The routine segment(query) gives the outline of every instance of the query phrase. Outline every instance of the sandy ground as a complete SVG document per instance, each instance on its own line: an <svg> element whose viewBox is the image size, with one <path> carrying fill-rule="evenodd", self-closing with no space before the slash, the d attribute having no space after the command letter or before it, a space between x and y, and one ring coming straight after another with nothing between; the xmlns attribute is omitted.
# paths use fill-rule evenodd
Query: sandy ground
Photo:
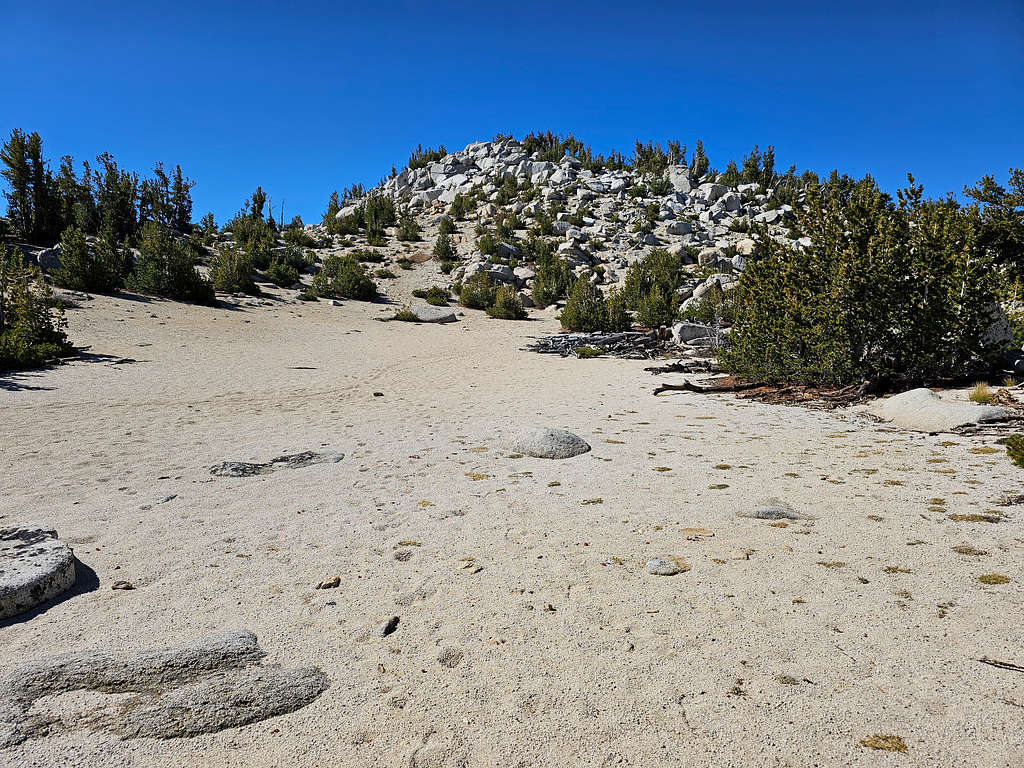
<svg viewBox="0 0 1024 768"><path fill-rule="evenodd" d="M904 433L843 412L830 414L689 394L652 397L657 382L634 361L557 359L518 351L527 336L556 330L550 314L525 323L493 321L474 311L450 327L376 322L390 310L375 304L289 304L229 310L123 298L99 298L68 315L74 341L91 344L92 359L0 380L0 524L35 520L56 527L98 579L97 588L0 627L0 668L63 651L98 648L133 653L228 629L253 629L273 664L321 667L333 684L319 699L294 714L191 739L121 741L82 730L0 751L3 766L1018 766L1024 763L1024 675L977 662L982 655L1023 664L1024 513L1011 507L1003 523L953 522L947 514L985 512L1003 492L1024 492L1023 476L988 439ZM592 443L593 452L564 462L510 456L502 441L520 424L564 426ZM346 452L343 462L238 479L210 477L209 466L224 460L264 461L281 454L324 449ZM781 526L737 516L768 497L778 497L814 519ZM656 553L682 556L693 568L672 578L649 575L644 562ZM873 733L899 734L909 749L904 755L867 749L858 742ZM392 614L401 617L397 631L382 639L374 630ZM985 587L979 574L1006 573L1011 583ZM967 543L989 554L964 557L950 548ZM342 578L338 589L313 589L333 574ZM134 583L133 592L110 589L120 578Z"/></svg>

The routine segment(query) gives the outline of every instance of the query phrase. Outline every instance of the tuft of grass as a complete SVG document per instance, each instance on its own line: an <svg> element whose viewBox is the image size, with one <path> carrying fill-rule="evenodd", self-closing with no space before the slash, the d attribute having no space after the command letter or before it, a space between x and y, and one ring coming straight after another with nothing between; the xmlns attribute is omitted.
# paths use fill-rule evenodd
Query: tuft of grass
<svg viewBox="0 0 1024 768"><path fill-rule="evenodd" d="M977 382L970 391L969 398L973 402L981 404L990 404L996 401L996 396L986 382Z"/></svg>
<svg viewBox="0 0 1024 768"><path fill-rule="evenodd" d="M406 322L420 322L420 320L414 312L408 306L404 306L398 310L392 318L392 320Z"/></svg>
<svg viewBox="0 0 1024 768"><path fill-rule="evenodd" d="M978 581L987 585L996 585L1009 583L1012 580L1007 576L1000 573L987 573L989 574L984 574L978 577Z"/></svg>
<svg viewBox="0 0 1024 768"><path fill-rule="evenodd" d="M547 484L547 487L557 487L561 486L561 485L560 481L552 481Z"/></svg>
<svg viewBox="0 0 1024 768"><path fill-rule="evenodd" d="M998 514L980 513L968 513L966 514L956 513L948 515L948 519L957 522L974 522L997 523L1002 522L1002 515Z"/></svg>
<svg viewBox="0 0 1024 768"><path fill-rule="evenodd" d="M842 561L818 561L816 564L823 567L836 569L845 567L846 563Z"/></svg>
<svg viewBox="0 0 1024 768"><path fill-rule="evenodd" d="M983 446L969 449L969 453L974 454L992 454L999 453L999 449L992 446Z"/></svg>
<svg viewBox="0 0 1024 768"><path fill-rule="evenodd" d="M900 566L892 565L883 567L883 572L890 574L896 574L898 573L907 574L911 573L911 570Z"/></svg>
<svg viewBox="0 0 1024 768"><path fill-rule="evenodd" d="M575 353L578 358L585 359L593 358L602 356L606 354L606 350L600 347L584 346L575 349Z"/></svg>
<svg viewBox="0 0 1024 768"><path fill-rule="evenodd" d="M721 464L715 465L714 469L719 470L728 470L732 468L732 466L728 464L723 463Z"/></svg>
<svg viewBox="0 0 1024 768"><path fill-rule="evenodd" d="M799 685L799 681L794 677L790 675L785 674L781 674L776 677L776 681L784 685L790 685L792 686Z"/></svg>
<svg viewBox="0 0 1024 768"><path fill-rule="evenodd" d="M714 490L722 490L730 487L726 484L713 484L708 486L709 489Z"/></svg>
<svg viewBox="0 0 1024 768"><path fill-rule="evenodd" d="M472 472L464 473L466 477L473 481L478 481L486 479L490 476L482 473Z"/></svg>
<svg viewBox="0 0 1024 768"><path fill-rule="evenodd" d="M898 735L876 733L865 737L860 740L859 745L875 750L905 753L908 749L903 739Z"/></svg>
<svg viewBox="0 0 1024 768"><path fill-rule="evenodd" d="M670 467L658 466L660 467L654 467L654 471L659 472L668 472L672 470L672 468Z"/></svg>
<svg viewBox="0 0 1024 768"><path fill-rule="evenodd" d="M990 554L988 551L977 548L970 545L956 545L951 548L955 553L968 556L985 556Z"/></svg>

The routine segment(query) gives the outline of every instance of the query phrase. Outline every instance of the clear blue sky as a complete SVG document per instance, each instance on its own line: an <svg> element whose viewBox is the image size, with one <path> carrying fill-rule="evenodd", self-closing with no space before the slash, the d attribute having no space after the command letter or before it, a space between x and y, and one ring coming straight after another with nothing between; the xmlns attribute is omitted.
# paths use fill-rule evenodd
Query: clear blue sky
<svg viewBox="0 0 1024 768"><path fill-rule="evenodd" d="M222 223L258 184L308 222L319 218L331 190L358 181L369 185L405 162L416 143L459 149L471 141L538 130L573 133L599 151L631 151L634 139L679 139L691 147L699 137L719 169L757 144L776 146L777 165L872 174L891 191L912 171L933 195L959 190L982 175L1024 165L1024 0L815 2L546 2L281 2L49 2L4 2L0 27L0 130L6 136L13 127L39 131L51 161L69 153L79 160L110 150L123 166L143 172L160 159L196 178L195 216L212 209Z"/></svg>

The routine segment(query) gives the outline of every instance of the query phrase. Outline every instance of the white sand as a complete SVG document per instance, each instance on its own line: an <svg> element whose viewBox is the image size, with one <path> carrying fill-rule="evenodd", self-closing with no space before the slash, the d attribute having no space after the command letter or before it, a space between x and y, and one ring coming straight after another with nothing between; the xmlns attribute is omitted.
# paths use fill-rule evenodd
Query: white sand
<svg viewBox="0 0 1024 768"><path fill-rule="evenodd" d="M72 337L99 355L134 358L136 363L81 362L6 378L0 391L0 525L35 520L55 527L99 578L99 588L0 629L0 669L51 653L96 648L127 652L180 643L219 629L252 628L272 663L321 666L333 686L309 706L287 716L194 739L119 741L81 729L0 752L3 766L1018 766L1024 763L1024 675L972 660L987 656L1023 664L1024 511L1010 507L1004 523L955 523L928 502L941 497L948 513L984 512L1004 491L1024 492L1023 474L1002 453L971 453L993 440L905 433L850 414L830 414L692 394L650 395L659 382L634 361L565 360L518 351L528 335L555 331L556 321L499 322L472 311L451 327L379 323L380 305L289 305L229 311L169 303L99 298L70 315ZM564 461L509 457L502 440L521 422L566 427L591 442L593 452ZM266 461L279 454L324 448L346 452L344 462L239 479L210 477L208 467L223 460ZM736 515L772 495L816 519L782 528ZM656 554L681 555L693 568L675 577L651 576L643 564ZM905 756L868 750L857 743L872 733L898 733L909 747ZM392 614L402 617L396 633L380 639L374 629ZM1007 573L1010 584L984 587L978 575ZM452 669L437 660L450 647L464 654ZM991 553L973 558L950 551L967 543ZM715 536L688 542L684 528L701 526ZM316 591L313 585L337 573L341 588ZM121 578L135 584L134 592L109 589Z"/></svg>

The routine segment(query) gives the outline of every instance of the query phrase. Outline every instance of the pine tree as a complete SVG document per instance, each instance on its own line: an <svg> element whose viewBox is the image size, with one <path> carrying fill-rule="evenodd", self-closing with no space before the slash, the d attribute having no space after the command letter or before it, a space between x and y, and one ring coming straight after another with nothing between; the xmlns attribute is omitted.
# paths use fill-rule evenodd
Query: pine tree
<svg viewBox="0 0 1024 768"><path fill-rule="evenodd" d="M704 151L702 141L698 139L696 143L695 152L693 159L690 165L691 169L691 177L695 180L702 178L708 172L709 166L709 160Z"/></svg>
<svg viewBox="0 0 1024 768"><path fill-rule="evenodd" d="M170 211L170 225L175 229L186 234L192 230L192 205L191 190L196 183L183 175L180 165L176 165L172 178L169 203Z"/></svg>

